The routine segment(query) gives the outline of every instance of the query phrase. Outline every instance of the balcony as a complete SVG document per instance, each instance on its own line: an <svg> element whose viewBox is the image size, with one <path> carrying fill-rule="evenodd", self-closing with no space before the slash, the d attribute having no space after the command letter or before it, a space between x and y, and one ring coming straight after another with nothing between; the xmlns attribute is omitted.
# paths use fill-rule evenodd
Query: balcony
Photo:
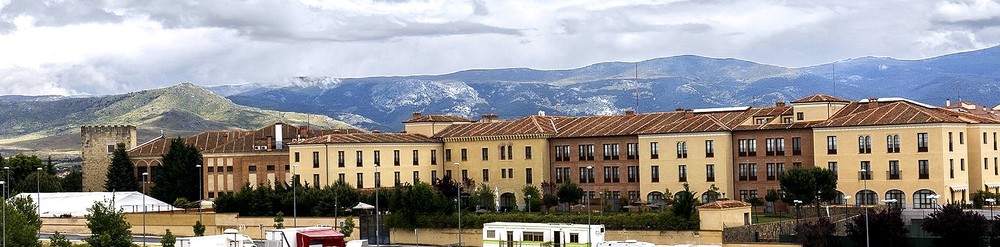
<svg viewBox="0 0 1000 247"><path fill-rule="evenodd" d="M871 177L871 172L861 172L863 173L859 173L859 180L872 180Z"/></svg>
<svg viewBox="0 0 1000 247"><path fill-rule="evenodd" d="M902 171L900 170L892 171L891 169L890 171L886 171L886 178L889 180L900 180L901 178Z"/></svg>

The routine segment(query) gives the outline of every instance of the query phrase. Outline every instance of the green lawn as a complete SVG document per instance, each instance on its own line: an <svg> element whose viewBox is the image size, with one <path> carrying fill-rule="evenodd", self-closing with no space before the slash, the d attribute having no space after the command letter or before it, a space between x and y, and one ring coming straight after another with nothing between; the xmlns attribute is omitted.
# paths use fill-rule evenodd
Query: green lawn
<svg viewBox="0 0 1000 247"><path fill-rule="evenodd" d="M756 214L754 215L755 219L755 223L758 224L774 222L788 220L794 220L795 218L796 217L780 215L775 215L767 214L769 215L760 214Z"/></svg>

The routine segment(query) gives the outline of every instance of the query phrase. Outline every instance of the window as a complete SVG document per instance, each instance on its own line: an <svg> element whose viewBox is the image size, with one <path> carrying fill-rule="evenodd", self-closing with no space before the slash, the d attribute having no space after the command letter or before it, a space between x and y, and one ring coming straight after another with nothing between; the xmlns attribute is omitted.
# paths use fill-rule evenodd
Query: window
<svg viewBox="0 0 1000 247"><path fill-rule="evenodd" d="M871 175L872 173L870 165L870 161L861 161L860 164L860 173L859 180L871 180Z"/></svg>
<svg viewBox="0 0 1000 247"><path fill-rule="evenodd" d="M877 205L878 201L878 195L874 191L868 190L860 190L862 191L858 191L855 197L856 199L856 204L861 205Z"/></svg>
<svg viewBox="0 0 1000 247"><path fill-rule="evenodd" d="M658 159L658 143L656 142L651 142L650 145L650 149L651 159Z"/></svg>
<svg viewBox="0 0 1000 247"><path fill-rule="evenodd" d="M776 178L776 168L774 163L766 163L766 179L769 181L775 180Z"/></svg>
<svg viewBox="0 0 1000 247"><path fill-rule="evenodd" d="M460 150L461 157L461 161L467 161L468 155L467 149L464 148Z"/></svg>
<svg viewBox="0 0 1000 247"><path fill-rule="evenodd" d="M380 166L380 152L379 150L375 150L373 153L374 157L374 163L376 166ZM397 163L396 165L398 165Z"/></svg>
<svg viewBox="0 0 1000 247"><path fill-rule="evenodd" d="M952 132L948 132L948 151L953 151L953 147Z"/></svg>
<svg viewBox="0 0 1000 247"><path fill-rule="evenodd" d="M299 152L295 152L294 155L294 162L300 162L300 154Z"/></svg>
<svg viewBox="0 0 1000 247"><path fill-rule="evenodd" d="M745 201L750 198L748 197L749 195L748 190L740 190L739 193L740 201Z"/></svg>
<svg viewBox="0 0 1000 247"><path fill-rule="evenodd" d="M837 154L837 137L835 136L827 136L827 146L828 154Z"/></svg>
<svg viewBox="0 0 1000 247"><path fill-rule="evenodd" d="M431 150L431 165L436 165L437 163L437 155L436 150Z"/></svg>
<svg viewBox="0 0 1000 247"><path fill-rule="evenodd" d="M839 177L838 168L838 163L836 162L828 162L828 170L832 172L835 178L835 179Z"/></svg>
<svg viewBox="0 0 1000 247"><path fill-rule="evenodd" d="M508 145L507 148L507 158L509 159L513 159L513 147L512 145Z"/></svg>
<svg viewBox="0 0 1000 247"><path fill-rule="evenodd" d="M313 158L312 162L313 168L318 168L320 167L319 163L319 152L313 152L312 154Z"/></svg>
<svg viewBox="0 0 1000 247"><path fill-rule="evenodd" d="M555 179L555 183L562 183L563 178L562 175L562 169L564 169L560 167L556 167L554 170Z"/></svg>
<svg viewBox="0 0 1000 247"><path fill-rule="evenodd" d="M345 174L343 173L339 173L338 176L338 183L346 183L346 181Z"/></svg>
<svg viewBox="0 0 1000 247"><path fill-rule="evenodd" d="M464 181L468 180L468 171L467 169L463 169L462 172L462 181ZM501 174L503 174L502 172Z"/></svg>
<svg viewBox="0 0 1000 247"><path fill-rule="evenodd" d="M232 166L227 166L226 169L226 171L230 173L234 172L234 167Z"/></svg>
<svg viewBox="0 0 1000 247"><path fill-rule="evenodd" d="M507 146L505 145L500 145L499 150L499 160L506 160L506 154Z"/></svg>
<svg viewBox="0 0 1000 247"><path fill-rule="evenodd" d="M871 153L871 140L870 136L866 135L862 136L859 136L859 153L862 154L866 154Z"/></svg>
<svg viewBox="0 0 1000 247"><path fill-rule="evenodd" d="M705 141L706 153L706 157L714 157L714 141L712 140L707 140Z"/></svg>
<svg viewBox="0 0 1000 247"><path fill-rule="evenodd" d="M765 141L766 151L765 155L768 156L774 156L775 154L775 139L771 138L766 138Z"/></svg>
<svg viewBox="0 0 1000 247"><path fill-rule="evenodd" d="M556 146L556 151L555 149L556 155L556 161L570 161L570 146L566 145L562 145L564 146Z"/></svg>
<svg viewBox="0 0 1000 247"><path fill-rule="evenodd" d="M619 158L619 144L615 143L616 144L603 144L604 150L603 155L603 159L606 160L618 160Z"/></svg>
<svg viewBox="0 0 1000 247"><path fill-rule="evenodd" d="M739 169L739 180L742 181L747 181L747 164L740 164L738 165Z"/></svg>
<svg viewBox="0 0 1000 247"><path fill-rule="evenodd" d="M272 172L275 170L275 165L267 165L266 168L267 171ZM209 168L211 168L210 166Z"/></svg>
<svg viewBox="0 0 1000 247"><path fill-rule="evenodd" d="M533 182L533 172L532 168L525 168L525 183L528 184L532 184Z"/></svg>
<svg viewBox="0 0 1000 247"><path fill-rule="evenodd" d="M960 132L958 133L959 135L959 144L964 144L964 132Z"/></svg>
<svg viewBox="0 0 1000 247"><path fill-rule="evenodd" d="M362 189L364 185L363 184L363 173L357 173L357 179L356 177L357 182L356 184L357 188Z"/></svg>
<svg viewBox="0 0 1000 247"><path fill-rule="evenodd" d="M431 177L432 181L434 181L438 180L437 176L437 172L436 170L432 170L431 173Z"/></svg>
<svg viewBox="0 0 1000 247"><path fill-rule="evenodd" d="M375 186L376 188L380 188L381 186L381 179L380 172L375 172L374 174Z"/></svg>
<svg viewBox="0 0 1000 247"><path fill-rule="evenodd" d="M313 184L314 186L318 186L320 183L320 175L318 174L313 174Z"/></svg>
<svg viewBox="0 0 1000 247"><path fill-rule="evenodd" d="M936 199L929 197L936 194L932 191L924 189L925 190L919 190L914 193L913 200L913 207L917 209L930 209L938 207Z"/></svg>
<svg viewBox="0 0 1000 247"><path fill-rule="evenodd" d="M338 167L345 167L345 152L343 151L338 151Z"/></svg>
<svg viewBox="0 0 1000 247"><path fill-rule="evenodd" d="M785 150L784 146L785 142L784 143L784 138L777 138L775 139L774 139L776 143L775 144L775 155L780 156L784 156L784 150Z"/></svg>
<svg viewBox="0 0 1000 247"><path fill-rule="evenodd" d="M485 182L489 182L489 170L487 169L482 169L482 181Z"/></svg>
<svg viewBox="0 0 1000 247"><path fill-rule="evenodd" d="M756 156L756 139L748 139L748 156Z"/></svg>
<svg viewBox="0 0 1000 247"><path fill-rule="evenodd" d="M358 167L362 167L363 165L363 152L361 151L356 151L356 166Z"/></svg>
<svg viewBox="0 0 1000 247"><path fill-rule="evenodd" d="M794 137L790 140L792 140L792 154L795 155L801 155L802 146L801 145L801 138L799 137Z"/></svg>
<svg viewBox="0 0 1000 247"><path fill-rule="evenodd" d="M749 180L752 181L757 181L757 168L756 163L750 163L749 165L748 163Z"/></svg>
<svg viewBox="0 0 1000 247"><path fill-rule="evenodd" d="M995 151L998 150L997 139L997 134L998 133L994 132L992 133L993 147L993 148Z"/></svg>
<svg viewBox="0 0 1000 247"><path fill-rule="evenodd" d="M571 233L570 235L569 242L572 243L581 243L579 238L579 234L577 233Z"/></svg>
<svg viewBox="0 0 1000 247"><path fill-rule="evenodd" d="M639 182L639 167L637 166L627 166L628 180L629 183Z"/></svg>
<svg viewBox="0 0 1000 247"><path fill-rule="evenodd" d="M638 143L627 143L627 159L630 160L634 160L638 158Z"/></svg>
<svg viewBox="0 0 1000 247"><path fill-rule="evenodd" d="M963 157L961 160L960 158L960 169L961 171L965 171L965 161Z"/></svg>
<svg viewBox="0 0 1000 247"><path fill-rule="evenodd" d="M571 170L569 168L565 168L564 167L563 172L564 181L569 182L570 180L571 174Z"/></svg>
<svg viewBox="0 0 1000 247"><path fill-rule="evenodd" d="M612 182L616 183L620 182L620 172L619 167L615 166L616 167L612 167Z"/></svg>
<svg viewBox="0 0 1000 247"><path fill-rule="evenodd" d="M748 146L747 148L748 140L746 139L739 139L738 142L738 156L742 157L747 156L748 152Z"/></svg>
<svg viewBox="0 0 1000 247"><path fill-rule="evenodd" d="M451 149L445 149L444 152L444 156L445 162L451 162L452 160L452 156Z"/></svg>
<svg viewBox="0 0 1000 247"><path fill-rule="evenodd" d="M892 180L896 180L901 179L899 164L899 160L890 160L889 163L888 179Z"/></svg>
<svg viewBox="0 0 1000 247"><path fill-rule="evenodd" d="M660 182L659 181L659 166L655 165L651 166L651 182L656 183Z"/></svg>
<svg viewBox="0 0 1000 247"><path fill-rule="evenodd" d="M706 167L706 181L709 182L714 182L715 180L715 173L714 164L707 164Z"/></svg>
<svg viewBox="0 0 1000 247"><path fill-rule="evenodd" d="M420 180L419 177L419 171L413 171L413 175L412 180L413 178L413 183L414 185L418 184Z"/></svg>
<svg viewBox="0 0 1000 247"><path fill-rule="evenodd" d="M917 136L918 152L927 152L928 150L928 134L926 133L918 133Z"/></svg>
<svg viewBox="0 0 1000 247"><path fill-rule="evenodd" d="M887 152L890 153L899 153L900 151L900 138L898 134L894 135L887 135L886 139L887 141Z"/></svg>
<svg viewBox="0 0 1000 247"><path fill-rule="evenodd" d="M113 144L109 144L105 147L107 147L106 152L107 153L113 153L115 151L116 147L117 146Z"/></svg>
<svg viewBox="0 0 1000 247"><path fill-rule="evenodd" d="M791 123L793 122L793 118L791 117L783 117L782 119L782 123Z"/></svg>
<svg viewBox="0 0 1000 247"><path fill-rule="evenodd" d="M687 180L686 165L679 165L678 168L679 182L686 182Z"/></svg>
<svg viewBox="0 0 1000 247"><path fill-rule="evenodd" d="M489 153L489 149L487 148L482 148L482 160L486 161L487 159L488 161Z"/></svg>
<svg viewBox="0 0 1000 247"><path fill-rule="evenodd" d="M949 159L950 171L950 178L954 179L954 161L953 159Z"/></svg>
<svg viewBox="0 0 1000 247"><path fill-rule="evenodd" d="M396 166L400 166L400 159L401 161L400 155L400 151L398 150L393 150L393 165Z"/></svg>
<svg viewBox="0 0 1000 247"><path fill-rule="evenodd" d="M687 147L686 142L678 142L677 145L677 158L687 158Z"/></svg>
<svg viewBox="0 0 1000 247"><path fill-rule="evenodd" d="M507 175L508 173L507 177L510 178L514 178L513 169L514 168L508 168L507 171Z"/></svg>
<svg viewBox="0 0 1000 247"><path fill-rule="evenodd" d="M797 112L796 115L796 119L799 120L804 120L804 113L802 112Z"/></svg>
<svg viewBox="0 0 1000 247"><path fill-rule="evenodd" d="M525 155L524 155L526 160L531 160L532 158L532 150L531 146L526 146L525 149Z"/></svg>
<svg viewBox="0 0 1000 247"><path fill-rule="evenodd" d="M544 233L540 232L523 232L522 237L522 241L527 242L543 242L544 240Z"/></svg>
<svg viewBox="0 0 1000 247"><path fill-rule="evenodd" d="M605 168L604 166L604 181L605 183L609 183L613 181L612 176L612 167L610 167L606 166Z"/></svg>
<svg viewBox="0 0 1000 247"><path fill-rule="evenodd" d="M248 171L252 172L257 171L257 166L255 165L251 165L248 167Z"/></svg>
<svg viewBox="0 0 1000 247"><path fill-rule="evenodd" d="M591 161L594 160L594 144L588 144L586 145L578 145L579 151L578 160L582 161L585 160Z"/></svg>
<svg viewBox="0 0 1000 247"><path fill-rule="evenodd" d="M579 167L579 183L584 184L582 183L587 183L587 178L585 174L586 174L587 168L585 167Z"/></svg>
<svg viewBox="0 0 1000 247"><path fill-rule="evenodd" d="M419 164L419 150L412 150L412 163L414 166L418 166Z"/></svg>

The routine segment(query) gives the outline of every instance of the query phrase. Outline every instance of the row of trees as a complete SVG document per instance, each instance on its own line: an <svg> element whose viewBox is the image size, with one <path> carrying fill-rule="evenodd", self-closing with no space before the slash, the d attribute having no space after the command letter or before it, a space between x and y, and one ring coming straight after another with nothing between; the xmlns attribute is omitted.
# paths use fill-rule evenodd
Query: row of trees
<svg viewBox="0 0 1000 247"><path fill-rule="evenodd" d="M51 156L45 161L34 155L18 154L6 159L0 155L0 168L6 167L10 168L2 170L5 174L0 174L0 180L4 180L8 187L12 195L23 192L77 192L82 191L82 172L77 171L71 172L64 177L60 177L56 176L56 170ZM39 172L38 168L43 168Z"/></svg>
<svg viewBox="0 0 1000 247"><path fill-rule="evenodd" d="M107 173L104 187L106 191L142 191L142 182L156 181L156 186L149 187L151 196L164 202L192 201L201 197L197 186L201 172L199 166L203 165L203 160L199 150L191 144L187 144L179 137L172 140L166 153L162 155L161 164L156 173L152 173L150 177L143 178L141 173L138 178L134 175L135 165L131 160L123 144L119 144L113 153L112 159Z"/></svg>

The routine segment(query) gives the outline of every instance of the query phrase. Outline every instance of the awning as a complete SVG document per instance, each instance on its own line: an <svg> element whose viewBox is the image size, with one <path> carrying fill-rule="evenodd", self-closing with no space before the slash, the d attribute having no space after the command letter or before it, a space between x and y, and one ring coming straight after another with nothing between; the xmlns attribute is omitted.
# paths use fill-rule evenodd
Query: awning
<svg viewBox="0 0 1000 247"><path fill-rule="evenodd" d="M369 204L364 203L360 202L355 206L352 208L355 209L370 210L375 209L375 207Z"/></svg>
<svg viewBox="0 0 1000 247"><path fill-rule="evenodd" d="M298 232L298 234L304 235L309 237L312 238L330 238L341 237L345 236L343 234L331 229L327 229L329 230L318 230L306 231Z"/></svg>

